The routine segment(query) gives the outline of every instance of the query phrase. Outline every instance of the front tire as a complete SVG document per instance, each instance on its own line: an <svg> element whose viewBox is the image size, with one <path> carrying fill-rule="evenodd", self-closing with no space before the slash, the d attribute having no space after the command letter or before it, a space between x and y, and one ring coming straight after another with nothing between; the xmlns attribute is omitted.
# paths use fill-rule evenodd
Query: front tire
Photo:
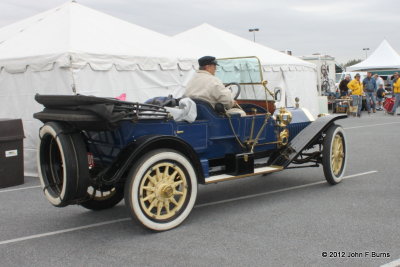
<svg viewBox="0 0 400 267"><path fill-rule="evenodd" d="M322 161L324 173L326 179L330 184L334 185L342 181L345 170L347 159L347 151L346 140L343 128L337 125L332 125L328 130L323 141Z"/></svg>
<svg viewBox="0 0 400 267"><path fill-rule="evenodd" d="M140 159L133 167L129 175L125 185L125 203L129 210L132 217L138 221L145 227L157 231L162 231L169 230L178 226L184 221L191 211L195 203L197 195L197 177L191 163L185 156L174 150L168 149L159 149L148 153Z"/></svg>

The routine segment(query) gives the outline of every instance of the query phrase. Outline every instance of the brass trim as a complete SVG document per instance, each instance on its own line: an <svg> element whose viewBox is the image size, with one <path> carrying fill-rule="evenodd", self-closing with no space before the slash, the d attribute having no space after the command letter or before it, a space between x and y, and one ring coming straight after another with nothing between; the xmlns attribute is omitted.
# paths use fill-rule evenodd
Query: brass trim
<svg viewBox="0 0 400 267"><path fill-rule="evenodd" d="M291 112L286 109L285 107L281 107L277 116L276 120L279 127L286 127L292 120L292 116Z"/></svg>
<svg viewBox="0 0 400 267"><path fill-rule="evenodd" d="M177 133L175 134L181 134L185 132L183 130L179 130L175 132Z"/></svg>
<svg viewBox="0 0 400 267"><path fill-rule="evenodd" d="M283 129L285 130L282 130L279 134L278 140L281 146L286 146L288 143L289 138L290 134L288 129Z"/></svg>
<svg viewBox="0 0 400 267"><path fill-rule="evenodd" d="M274 144L280 144L280 141L272 141L274 142L270 142L258 144L254 145L256 146L260 146Z"/></svg>

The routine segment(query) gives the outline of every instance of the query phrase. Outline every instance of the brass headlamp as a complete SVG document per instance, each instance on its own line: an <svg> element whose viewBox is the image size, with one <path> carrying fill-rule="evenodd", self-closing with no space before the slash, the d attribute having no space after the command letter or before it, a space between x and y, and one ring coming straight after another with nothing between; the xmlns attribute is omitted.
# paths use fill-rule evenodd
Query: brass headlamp
<svg viewBox="0 0 400 267"><path fill-rule="evenodd" d="M292 120L292 116L291 112L286 109L285 107L281 107L279 110L279 112L277 115L276 122L277 120L277 125L280 127L286 127Z"/></svg>

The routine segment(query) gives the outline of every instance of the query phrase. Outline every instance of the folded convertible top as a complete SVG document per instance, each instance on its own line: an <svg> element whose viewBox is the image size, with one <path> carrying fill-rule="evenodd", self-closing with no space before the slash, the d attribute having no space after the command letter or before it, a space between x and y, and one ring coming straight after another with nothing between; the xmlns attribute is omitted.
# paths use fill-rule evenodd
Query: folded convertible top
<svg viewBox="0 0 400 267"><path fill-rule="evenodd" d="M33 117L42 121L43 123L51 121L61 121L66 122L79 129L84 130L100 130L115 129L121 121L156 120L165 120L171 118L165 108L155 105L138 103L123 101L115 99L81 95L42 95L36 94L35 100L46 108L42 111L34 114Z"/></svg>

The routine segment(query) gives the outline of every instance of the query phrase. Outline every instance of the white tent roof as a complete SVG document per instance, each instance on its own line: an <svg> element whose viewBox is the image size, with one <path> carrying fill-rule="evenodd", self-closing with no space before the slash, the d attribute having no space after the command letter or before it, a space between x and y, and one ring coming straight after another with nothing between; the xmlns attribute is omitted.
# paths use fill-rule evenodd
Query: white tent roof
<svg viewBox="0 0 400 267"><path fill-rule="evenodd" d="M305 66L315 68L315 65L292 56L287 55L283 53L270 48L248 40L224 31L207 24L203 24L174 36L177 40L187 42L205 48L208 53L218 58L229 57L252 56L257 56L263 65L292 65Z"/></svg>
<svg viewBox="0 0 400 267"><path fill-rule="evenodd" d="M361 62L345 69L348 71L375 70L389 70L400 69L400 56L392 47L387 41L388 40L383 40L376 50L365 60Z"/></svg>
<svg viewBox="0 0 400 267"><path fill-rule="evenodd" d="M135 69L134 63L138 63L140 68L153 68L149 65L159 64L163 68L171 68L179 62L186 61L197 64L195 59L201 55L195 53L190 47L180 43L170 37L124 21L78 4L72 1L53 9L0 29L0 69L4 67L10 70L24 69L28 65L37 69L48 68L48 64L58 63L62 66L67 66L71 64L84 65L89 62L92 68L101 70L110 68L110 64L114 64L120 69Z"/></svg>

